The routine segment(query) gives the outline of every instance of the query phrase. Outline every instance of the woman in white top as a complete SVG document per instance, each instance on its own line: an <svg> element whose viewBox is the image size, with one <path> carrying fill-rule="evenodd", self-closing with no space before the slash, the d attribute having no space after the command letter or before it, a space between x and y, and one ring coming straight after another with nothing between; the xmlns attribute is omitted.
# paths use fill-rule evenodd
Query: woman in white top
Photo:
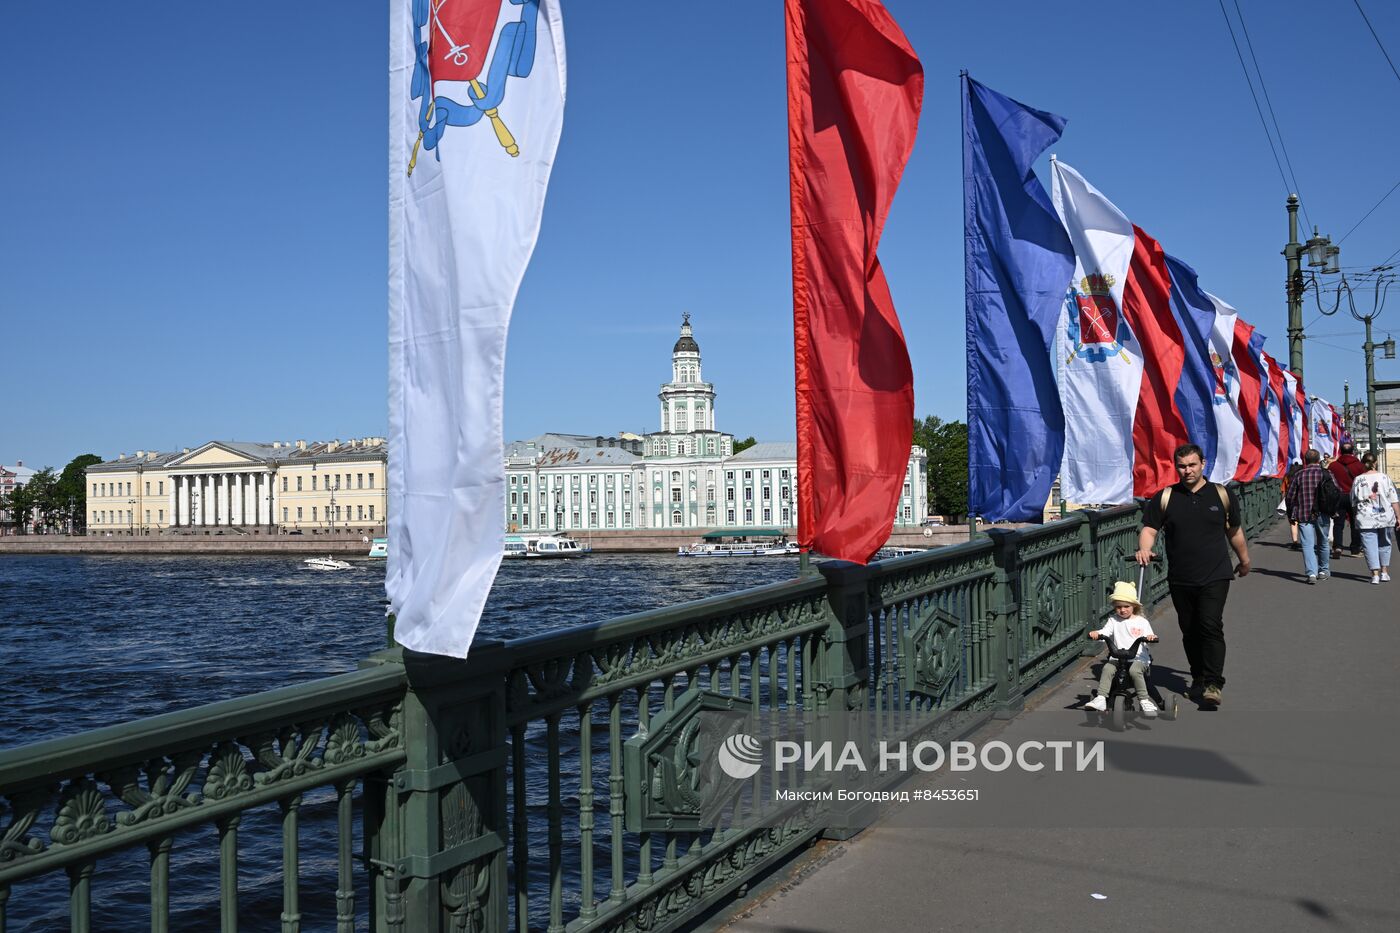
<svg viewBox="0 0 1400 933"><path fill-rule="evenodd" d="M1355 478L1352 494L1357 526L1360 530L1367 562L1372 574L1371 584L1377 584L1390 581L1389 567L1394 533L1400 517L1400 496L1389 476L1376 470L1377 456L1369 452L1362 457L1362 462L1368 471Z"/></svg>

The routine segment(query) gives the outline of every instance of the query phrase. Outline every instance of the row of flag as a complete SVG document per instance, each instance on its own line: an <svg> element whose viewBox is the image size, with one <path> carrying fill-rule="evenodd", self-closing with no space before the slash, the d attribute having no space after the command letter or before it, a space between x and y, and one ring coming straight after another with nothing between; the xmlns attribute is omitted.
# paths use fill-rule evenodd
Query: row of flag
<svg viewBox="0 0 1400 933"><path fill-rule="evenodd" d="M1058 472L1068 499L1121 502L1172 482L1170 451L1187 439L1203 446L1217 480L1278 474L1310 444L1330 453L1341 420L1262 350L1263 339L1230 306L1199 289L1193 269L1171 256L1069 166L1056 161L1052 196L1047 194L1030 166L1063 132L1063 118L1028 108L966 78L964 86L969 421L973 509L991 519L1037 517ZM504 504L503 401L505 343L515 298L535 245L563 121L566 63L559 0L396 0L390 9L389 548L386 587L397 640L407 649L465 658L502 557ZM892 200L914 144L925 86L921 63L904 34L878 0L785 0L798 482L798 538L803 549L864 564L888 538L904 481L913 430L913 378L907 346L876 251Z"/></svg>
<svg viewBox="0 0 1400 933"><path fill-rule="evenodd" d="M1342 441L1342 420L1327 400L1309 397L1300 380L1263 349L1265 338L1232 306L1201 288L1196 272L1133 222L1073 167L1051 156L1052 189L1048 196L1031 164L1062 136L1066 120L1008 98L964 75L963 100L970 510L991 520L1026 520L1040 516L1057 475L1063 500L1084 503L1124 503L1176 482L1172 453L1184 443L1201 446L1213 482L1281 476L1311 446L1330 456Z"/></svg>

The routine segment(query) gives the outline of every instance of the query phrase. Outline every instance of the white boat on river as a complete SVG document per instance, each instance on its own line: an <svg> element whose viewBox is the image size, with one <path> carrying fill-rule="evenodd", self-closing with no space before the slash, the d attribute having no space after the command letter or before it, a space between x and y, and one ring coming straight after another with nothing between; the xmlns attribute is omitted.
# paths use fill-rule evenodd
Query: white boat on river
<svg viewBox="0 0 1400 933"><path fill-rule="evenodd" d="M508 559L559 559L583 557L591 553L591 548L563 535L542 534L534 535L508 534L505 538L503 558Z"/></svg>
<svg viewBox="0 0 1400 933"><path fill-rule="evenodd" d="M676 555L680 557L713 558L742 557L772 557L797 556L800 552L797 544L788 540L785 532L771 529L740 528L714 531L705 534L701 541L687 548L679 548Z"/></svg>
<svg viewBox="0 0 1400 933"><path fill-rule="evenodd" d="M353 565L346 561L337 559L328 556L323 558L319 557L308 558L303 561L304 565L309 569L324 571L330 571L351 570L355 569Z"/></svg>

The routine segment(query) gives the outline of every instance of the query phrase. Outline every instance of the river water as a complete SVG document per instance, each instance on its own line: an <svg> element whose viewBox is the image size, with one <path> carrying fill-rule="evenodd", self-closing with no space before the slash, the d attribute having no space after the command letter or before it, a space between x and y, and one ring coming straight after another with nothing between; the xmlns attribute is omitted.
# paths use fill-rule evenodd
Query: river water
<svg viewBox="0 0 1400 933"><path fill-rule="evenodd" d="M358 660L385 645L384 562L354 561L355 571L331 573L305 569L297 556L0 556L0 749L354 670ZM685 560L666 554L600 554L577 560L504 562L487 604L477 637L511 639L795 577L797 559ZM245 930L276 929L280 910L280 842L274 812L249 819L240 832L240 921ZM334 930L334 799L312 796L302 806L302 929ZM200 930L218 928L216 847L212 829L205 836L178 842L172 866L172 929ZM137 930L149 926L144 851L105 872L101 865L94 881L94 930ZM9 929L36 932L69 928L65 878L18 885L8 902ZM0 809L0 832L10 816ZM356 899L363 916L363 889Z"/></svg>

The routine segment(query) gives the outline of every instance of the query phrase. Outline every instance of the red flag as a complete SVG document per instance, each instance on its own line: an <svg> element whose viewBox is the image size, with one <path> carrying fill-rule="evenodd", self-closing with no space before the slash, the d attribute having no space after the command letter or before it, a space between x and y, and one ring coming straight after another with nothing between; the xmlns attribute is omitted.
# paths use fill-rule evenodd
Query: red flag
<svg viewBox="0 0 1400 933"><path fill-rule="evenodd" d="M1244 441L1234 478L1238 481L1250 481L1256 477L1262 465L1262 441L1259 430L1258 419L1261 396L1261 381L1258 367L1249 351L1249 343L1255 328L1237 316L1232 353L1241 385L1239 397L1239 411L1244 424Z"/></svg>
<svg viewBox="0 0 1400 933"><path fill-rule="evenodd" d="M1158 242L1134 225L1134 249L1123 291L1123 312L1140 345L1145 365L1133 426L1134 465L1133 470L1134 495L1147 496L1178 481L1174 465L1174 452L1180 446L1192 442L1189 433L1175 404L1174 397L1184 365L1185 353L1182 334L1171 307L1171 282L1163 250Z"/></svg>
<svg viewBox="0 0 1400 933"><path fill-rule="evenodd" d="M913 408L912 371L904 338L875 250L895 192L914 143L924 86L922 67L903 33L878 0L786 0L798 479L799 545L836 558L866 563L888 539L905 478L912 440Z"/></svg>

